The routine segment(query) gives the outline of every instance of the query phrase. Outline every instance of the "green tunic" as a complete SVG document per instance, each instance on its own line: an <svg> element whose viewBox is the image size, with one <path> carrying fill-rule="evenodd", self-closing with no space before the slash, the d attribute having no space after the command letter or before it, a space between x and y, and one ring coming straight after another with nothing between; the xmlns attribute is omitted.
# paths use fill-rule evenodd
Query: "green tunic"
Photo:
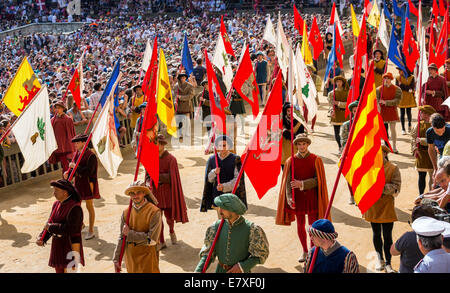
<svg viewBox="0 0 450 293"><path fill-rule="evenodd" d="M226 219L223 226L215 248L211 258L210 264L214 261L217 256L220 263L230 267L239 263L244 273L248 273L258 264L263 264L269 255L269 245L265 234L262 228L240 216L231 226ZM207 229L203 247L200 252L200 260L194 272L201 272L206 260L221 220L219 220ZM226 270L219 264L216 268L216 273L226 273Z"/></svg>

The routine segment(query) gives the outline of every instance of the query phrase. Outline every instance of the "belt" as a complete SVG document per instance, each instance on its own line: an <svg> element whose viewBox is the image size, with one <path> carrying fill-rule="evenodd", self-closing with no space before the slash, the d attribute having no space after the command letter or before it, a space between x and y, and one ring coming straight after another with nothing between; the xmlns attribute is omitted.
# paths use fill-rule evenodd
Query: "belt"
<svg viewBox="0 0 450 293"><path fill-rule="evenodd" d="M233 266L231 266L224 264L219 261L218 260L218 264L226 271L230 270Z"/></svg>

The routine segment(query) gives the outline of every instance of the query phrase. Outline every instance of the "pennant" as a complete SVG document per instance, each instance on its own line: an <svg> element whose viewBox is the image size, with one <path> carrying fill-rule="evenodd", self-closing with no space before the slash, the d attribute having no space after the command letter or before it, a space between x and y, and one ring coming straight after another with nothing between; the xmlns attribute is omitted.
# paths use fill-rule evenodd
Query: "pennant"
<svg viewBox="0 0 450 293"><path fill-rule="evenodd" d="M290 47L283 29L280 13L279 13L278 17L277 30L276 55L278 59L278 63L281 69L283 74L283 78L286 78L287 74L287 69L289 61L288 56L290 48Z"/></svg>
<svg viewBox="0 0 450 293"><path fill-rule="evenodd" d="M358 37L359 35L360 28L358 23L354 9L352 4L351 3L351 8L352 26L352 30L355 37Z"/></svg>
<svg viewBox="0 0 450 293"><path fill-rule="evenodd" d="M336 42L336 46L335 47L336 51L336 55L338 59L340 66L341 69L343 69L343 57L345 53L345 51L341 36L341 35L339 32L339 30L335 29L334 37Z"/></svg>
<svg viewBox="0 0 450 293"><path fill-rule="evenodd" d="M420 89L428 80L429 75L428 66L427 53L425 39L425 28L422 27L421 30L422 30L421 34L421 38L419 42L420 55L419 62L418 72L416 72L416 76L421 75L421 76L420 80L419 78L416 84L416 93L420 93Z"/></svg>
<svg viewBox="0 0 450 293"><path fill-rule="evenodd" d="M41 85L38 80L29 62L28 61L27 57L24 57L18 69L5 94L4 93L3 103L7 106L9 110L17 116L21 114L31 101L37 93L41 87Z"/></svg>
<svg viewBox="0 0 450 293"><path fill-rule="evenodd" d="M80 110L81 106L81 98L80 75L77 68L74 73L70 82L68 86L68 91L69 89L72 94L73 98L77 105Z"/></svg>
<svg viewBox="0 0 450 293"><path fill-rule="evenodd" d="M177 129L175 122L175 115L173 99L170 84L167 67L166 60L162 49L160 49L160 60L158 77L157 104L157 113L160 120L163 123L167 126L167 132L174 137L177 137L176 131Z"/></svg>
<svg viewBox="0 0 450 293"><path fill-rule="evenodd" d="M384 14L382 14L380 18L380 24L378 30L378 34L377 32L378 37L385 48L388 49L389 47L389 32L388 34L386 23Z"/></svg>
<svg viewBox="0 0 450 293"><path fill-rule="evenodd" d="M445 17L446 13L445 5L444 4L444 0L439 0L439 14L440 16Z"/></svg>
<svg viewBox="0 0 450 293"><path fill-rule="evenodd" d="M233 81L232 87L234 88L240 97L241 97L251 105L254 120L258 116L259 112L259 89L257 85L256 79L249 53L249 46L247 45L243 54L241 57L240 63Z"/></svg>
<svg viewBox="0 0 450 293"><path fill-rule="evenodd" d="M226 87L227 91L228 92L231 88L231 86L233 78L233 73L230 59L226 51L222 37L218 36L218 37L214 54L212 62L220 71L222 74L222 79ZM226 95L226 93L222 94Z"/></svg>
<svg viewBox="0 0 450 293"><path fill-rule="evenodd" d="M437 6L436 0L433 0L432 8L432 12L430 16L430 18L431 18L435 19L433 18L439 17L440 11L438 5Z"/></svg>
<svg viewBox="0 0 450 293"><path fill-rule="evenodd" d="M336 23L338 28L339 34L341 34L342 36L343 32L344 32L342 27L341 24L338 13L336 9L336 4L337 3L333 2L332 13L331 11L330 20L330 25L332 25L335 23Z"/></svg>
<svg viewBox="0 0 450 293"><path fill-rule="evenodd" d="M193 71L193 65L192 61L191 56L188 45L187 35L185 32L184 41L184 42L182 54L182 65L186 71L187 75L190 76L190 75Z"/></svg>
<svg viewBox="0 0 450 293"><path fill-rule="evenodd" d="M307 34L306 21L304 24L303 31L302 46L301 51L302 49L302 55L305 59L304 60L307 65L313 65L312 55L309 47L309 43L307 38Z"/></svg>
<svg viewBox="0 0 450 293"><path fill-rule="evenodd" d="M330 73L333 67L333 66L337 59L336 48L336 39L334 36L333 40L332 47L329 53L327 62L325 74L324 78L324 82L326 82L328 80L329 76ZM334 25L334 35L336 35L336 25Z"/></svg>
<svg viewBox="0 0 450 293"><path fill-rule="evenodd" d="M409 75L406 65L405 58L402 52L402 47L397 38L395 34L395 29L392 29L389 48L388 53L388 57L390 61L391 61L405 73L405 77L408 77Z"/></svg>
<svg viewBox="0 0 450 293"><path fill-rule="evenodd" d="M276 47L276 37L272 22L270 18L270 16L268 13L267 17L265 30L263 36L263 40L265 40L271 44Z"/></svg>
<svg viewBox="0 0 450 293"><path fill-rule="evenodd" d="M408 4L410 12L416 16L418 16L418 10L414 5L411 0L408 0Z"/></svg>
<svg viewBox="0 0 450 293"><path fill-rule="evenodd" d="M373 6L370 12L369 17L367 20L367 23L371 24L373 27L377 28L379 27L380 19L380 10L379 12L377 1L374 1Z"/></svg>
<svg viewBox="0 0 450 293"><path fill-rule="evenodd" d="M384 2L383 7L384 14L391 24L393 23L393 21L390 13L387 7L386 2L385 0Z"/></svg>
<svg viewBox="0 0 450 293"><path fill-rule="evenodd" d="M222 92L215 73L212 65L208 57L206 49L204 53L205 54L206 64L208 83L208 88L210 103L211 112L215 125L220 132L226 134L226 121L225 108L229 106Z"/></svg>
<svg viewBox="0 0 450 293"><path fill-rule="evenodd" d="M103 92L100 100L99 101L100 105L103 107L105 103L107 98L110 94L114 92L115 86L114 86L119 77L120 71L120 56L119 58L115 63L115 65L110 77L110 78Z"/></svg>
<svg viewBox="0 0 450 293"><path fill-rule="evenodd" d="M223 16L222 14L221 19L220 34L221 34L226 52L226 53L235 57L235 56L230 40L228 35L226 31L225 25L223 20Z"/></svg>
<svg viewBox="0 0 450 293"><path fill-rule="evenodd" d="M343 163L342 169L342 173L351 187L353 191L355 202L363 215L381 196L385 185L385 179L383 158L381 146L381 139L388 140L381 116L378 110L374 77L374 64L372 61L368 72L368 76L364 86L363 93L360 100L357 113L354 120L353 131L348 140L346 147L348 151Z"/></svg>
<svg viewBox="0 0 450 293"><path fill-rule="evenodd" d="M305 23L301 17L301 16L298 11L294 3L293 7L294 19L294 27L296 28L300 35L304 36L304 23Z"/></svg>
<svg viewBox="0 0 450 293"><path fill-rule="evenodd" d="M157 48L158 46L157 41L157 37L155 37L153 45L152 53L149 65L148 66L142 84L142 90L146 98L146 102L149 97L155 97L156 95L157 76L158 66L158 55Z"/></svg>
<svg viewBox="0 0 450 293"><path fill-rule="evenodd" d="M152 48L149 40L147 40L146 47L146 49L145 49L141 65L141 69L144 71L146 71L147 70L150 63L151 56L152 52Z"/></svg>
<svg viewBox="0 0 450 293"><path fill-rule="evenodd" d="M93 129L91 140L97 155L100 161L110 177L115 178L117 175L118 168L123 160L122 155L120 150L120 146L117 134L115 120L115 110L113 100L115 95L111 94L106 100L99 116ZM118 79L114 85L114 89L117 87Z"/></svg>
<svg viewBox="0 0 450 293"><path fill-rule="evenodd" d="M405 57L406 63L407 68L412 72L414 71L416 64L416 63L420 56L415 40L412 33L408 18L406 18L406 24L402 51Z"/></svg>
<svg viewBox="0 0 450 293"><path fill-rule="evenodd" d="M428 49L429 57L429 64L434 63L436 64L437 60L436 61L435 46L435 42L434 38L435 38L433 30L434 26L437 21L435 17L433 17L432 20L431 27L431 31L429 41L429 51Z"/></svg>
<svg viewBox="0 0 450 293"><path fill-rule="evenodd" d="M444 65L447 58L448 50L448 9L445 14L445 15L441 31L440 32L436 46L436 62L435 62L438 68L439 68Z"/></svg>
<svg viewBox="0 0 450 293"><path fill-rule="evenodd" d="M399 8L396 0L392 0L393 11L396 16L402 18L403 16L403 14L400 8Z"/></svg>
<svg viewBox="0 0 450 293"><path fill-rule="evenodd" d="M18 117L16 122L12 129L12 131L19 146L21 152L24 158L24 162L21 168L21 173L23 174L31 172L35 170L45 163L54 151L58 148L50 117L50 107L47 86L44 84L37 94L36 92L35 98L29 105L25 111Z"/></svg>
<svg viewBox="0 0 450 293"><path fill-rule="evenodd" d="M266 105L264 109L259 123L255 132L241 157L246 163L244 167L244 171L248 177L260 199L266 194L269 189L276 186L281 168L282 139L282 119L281 115L282 109L282 79L281 72L279 72L276 79L274 86L271 91Z"/></svg>
<svg viewBox="0 0 450 293"><path fill-rule="evenodd" d="M309 35L308 39L311 44L313 48L313 49L314 57L313 55L314 60L318 60L319 57L321 53L324 49L324 45L322 37L317 22L315 15L314 17L311 29Z"/></svg>

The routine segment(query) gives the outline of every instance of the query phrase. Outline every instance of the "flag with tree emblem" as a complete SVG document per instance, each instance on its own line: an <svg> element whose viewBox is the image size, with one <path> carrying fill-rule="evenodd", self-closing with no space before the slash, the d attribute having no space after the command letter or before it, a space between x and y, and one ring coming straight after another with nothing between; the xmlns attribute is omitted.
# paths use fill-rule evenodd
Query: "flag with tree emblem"
<svg viewBox="0 0 450 293"><path fill-rule="evenodd" d="M40 166L47 161L50 156L57 148L57 144L50 118L50 110L48 92L46 85L44 85L31 102L26 110L20 115L12 129L14 135L21 151L24 157L24 163L21 169L22 174L34 171Z"/></svg>
<svg viewBox="0 0 450 293"><path fill-rule="evenodd" d="M215 50L212 62L219 70L222 74L222 79L226 87L226 88L228 92L231 88L233 76L233 73L230 60L228 54L226 50L222 36L219 35L217 41ZM223 94L226 95L226 93Z"/></svg>

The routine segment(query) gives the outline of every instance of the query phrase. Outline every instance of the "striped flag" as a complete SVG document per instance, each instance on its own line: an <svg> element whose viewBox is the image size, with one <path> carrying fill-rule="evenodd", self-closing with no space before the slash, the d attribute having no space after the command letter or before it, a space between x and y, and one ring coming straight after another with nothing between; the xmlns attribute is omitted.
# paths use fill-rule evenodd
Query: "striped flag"
<svg viewBox="0 0 450 293"><path fill-rule="evenodd" d="M381 144L381 139L388 141L382 118L378 111L373 67L375 66L372 60L370 66L358 109L346 148L348 149L347 155L344 159L342 173L350 185L353 192L355 201L362 214L364 213L381 197L385 184L385 179L383 159Z"/></svg>
<svg viewBox="0 0 450 293"><path fill-rule="evenodd" d="M160 49L160 61L158 78L157 97L157 113L159 118L167 127L167 132L174 137L177 137L176 131L177 129L174 121L175 114L170 84L165 56L162 49Z"/></svg>

